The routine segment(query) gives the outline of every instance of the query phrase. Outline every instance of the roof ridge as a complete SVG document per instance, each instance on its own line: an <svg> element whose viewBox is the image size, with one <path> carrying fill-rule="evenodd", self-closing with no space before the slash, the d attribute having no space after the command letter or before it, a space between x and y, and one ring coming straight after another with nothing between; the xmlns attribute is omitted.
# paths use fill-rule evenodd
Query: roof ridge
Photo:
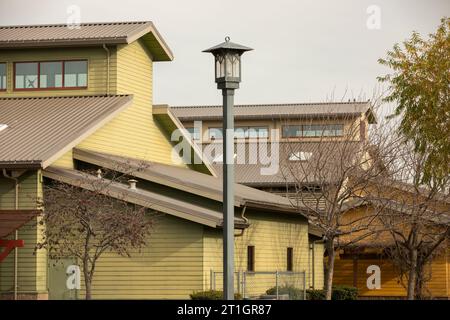
<svg viewBox="0 0 450 320"><path fill-rule="evenodd" d="M0 97L0 100L4 101L5 100L35 100L54 99L58 99L77 98L98 98L105 97L103 98L109 97L113 98L122 97L128 97L132 95L130 94L104 95L100 95L99 94L95 95L83 95L55 96L48 96L28 97Z"/></svg>
<svg viewBox="0 0 450 320"><path fill-rule="evenodd" d="M105 25L115 25L136 24L144 24L151 23L153 22L149 20L147 21L127 21L105 22L86 22L80 23L80 26ZM24 25L12 25L0 26L0 29L4 29L25 28L37 28L56 27L60 27L69 25L71 24L63 23L57 23L53 24L46 24Z"/></svg>
<svg viewBox="0 0 450 320"><path fill-rule="evenodd" d="M299 106L320 105L343 104L366 104L371 102L369 101L353 101L349 102L315 102L307 103L309 102L301 103L276 103L270 104L272 103L264 104L237 104L233 106L235 107L254 107L277 106ZM222 107L222 105L200 105L186 106L182 106L178 105L180 106L170 106L170 108L203 108L218 107Z"/></svg>

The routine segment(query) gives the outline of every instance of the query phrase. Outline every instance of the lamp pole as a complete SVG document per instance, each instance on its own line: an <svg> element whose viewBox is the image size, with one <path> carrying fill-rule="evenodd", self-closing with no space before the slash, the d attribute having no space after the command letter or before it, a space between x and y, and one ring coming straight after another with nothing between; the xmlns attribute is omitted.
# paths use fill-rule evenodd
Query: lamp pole
<svg viewBox="0 0 450 320"><path fill-rule="evenodd" d="M226 37L225 42L204 51L214 54L215 60L215 81L217 84L217 88L222 90L223 102L223 130L222 134L223 142L223 284L224 300L234 300L234 116L233 112L234 102L234 91L239 88L239 84L241 80L241 55L245 52L253 49L230 42L230 38Z"/></svg>

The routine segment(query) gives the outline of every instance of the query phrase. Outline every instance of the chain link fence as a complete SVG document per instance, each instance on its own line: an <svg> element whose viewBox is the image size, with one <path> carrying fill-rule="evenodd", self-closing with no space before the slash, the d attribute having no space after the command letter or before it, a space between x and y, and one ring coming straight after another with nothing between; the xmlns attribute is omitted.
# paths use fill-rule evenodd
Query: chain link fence
<svg viewBox="0 0 450 320"><path fill-rule="evenodd" d="M270 271L266 271L264 272L235 272L235 292L239 294L245 299L258 300L262 299L269 300L306 300L306 276L305 272L292 272ZM211 278L210 285L212 290L222 290L223 286L223 273L211 271Z"/></svg>

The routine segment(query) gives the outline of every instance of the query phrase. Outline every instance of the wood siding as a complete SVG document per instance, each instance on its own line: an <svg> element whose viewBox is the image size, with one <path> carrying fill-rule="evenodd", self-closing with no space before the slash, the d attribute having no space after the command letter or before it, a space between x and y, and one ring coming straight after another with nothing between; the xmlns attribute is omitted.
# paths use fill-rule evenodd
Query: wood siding
<svg viewBox="0 0 450 320"><path fill-rule="evenodd" d="M0 51L0 62L7 62L7 92L0 92L0 97L60 96L85 95L101 95L106 94L107 85L107 66L106 51L101 47L92 47L88 48L65 48L43 49L11 50L4 50ZM78 59L88 59L88 89L52 90L36 90L14 91L13 88L14 85L13 62L28 61L43 61L66 60L74 60ZM114 47L110 47L111 54L110 59L110 88L114 89L116 85L116 51Z"/></svg>
<svg viewBox="0 0 450 320"><path fill-rule="evenodd" d="M152 116L152 76L153 68L150 56L139 40L127 45L120 45L117 50L117 85L114 91L118 94L133 94L133 105L119 115L77 146L81 148L151 161L168 164L180 164L178 159L174 163L171 156L172 146L155 122Z"/></svg>
<svg viewBox="0 0 450 320"><path fill-rule="evenodd" d="M296 218L271 214L261 213L249 213L245 215L249 219L250 227L244 231L243 235L235 237L235 271L247 271L247 247L251 245L255 247L255 271L286 271L287 265L287 261L286 256L288 247L292 247L294 251L293 258L293 272L299 272L306 271L306 279L309 279L308 270L308 227L306 221L300 218ZM208 290L211 285L210 283L211 271L220 272L222 268L222 231L205 227L204 240L203 274L204 280L204 289ZM251 295L263 294L266 290L275 285L274 276L257 276L258 278L248 277L246 292ZM222 285L220 277L216 279L216 288L221 289Z"/></svg>
<svg viewBox="0 0 450 320"><path fill-rule="evenodd" d="M93 299L187 299L191 293L202 289L202 263L203 243L202 238L203 230L201 225L167 215L156 218L152 233L149 238L148 243L142 250L133 252L130 258L111 253L105 253L98 261L93 282ZM84 284L82 279L82 289L79 293L79 298L84 299Z"/></svg>
<svg viewBox="0 0 450 320"><path fill-rule="evenodd" d="M35 253L35 246L42 234L42 228L38 223L40 218L35 218L18 230L18 239L24 240L25 246L18 249L18 291L19 295L41 293L46 293L47 289L47 255L45 250L40 250ZM35 209L37 206L36 199L42 196L42 190L40 182L40 172L36 171L31 171L25 173L19 177L19 209ZM13 292L14 286L14 250L8 256L0 265L0 294L9 294ZM15 193L14 182L4 178L0 178L0 209L15 209ZM13 239L13 234L8 238Z"/></svg>

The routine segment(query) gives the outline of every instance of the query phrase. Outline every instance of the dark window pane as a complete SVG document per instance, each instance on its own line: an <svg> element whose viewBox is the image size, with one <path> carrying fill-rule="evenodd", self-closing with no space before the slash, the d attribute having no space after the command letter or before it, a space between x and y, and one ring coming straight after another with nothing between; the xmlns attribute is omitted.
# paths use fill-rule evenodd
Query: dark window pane
<svg viewBox="0 0 450 320"><path fill-rule="evenodd" d="M40 62L40 88L58 88L62 87L62 62Z"/></svg>
<svg viewBox="0 0 450 320"><path fill-rule="evenodd" d="M255 271L255 247L253 246L248 246L247 255L247 271Z"/></svg>
<svg viewBox="0 0 450 320"><path fill-rule="evenodd" d="M212 140L218 139L222 139L222 128L209 128L209 138Z"/></svg>
<svg viewBox="0 0 450 320"><path fill-rule="evenodd" d="M190 135L191 135L191 139L196 140L200 140L200 133L198 129L200 128L196 127L188 127L190 128L186 128Z"/></svg>
<svg viewBox="0 0 450 320"><path fill-rule="evenodd" d="M288 247L287 250L287 271L293 271L293 249L292 247Z"/></svg>
<svg viewBox="0 0 450 320"><path fill-rule="evenodd" d="M15 68L15 88L20 89L29 89L38 88L38 63L16 63Z"/></svg>
<svg viewBox="0 0 450 320"><path fill-rule="evenodd" d="M302 135L302 129L300 125L289 125L287 126L283 126L283 137L301 137Z"/></svg>
<svg viewBox="0 0 450 320"><path fill-rule="evenodd" d="M87 61L66 61L64 68L64 87L87 87Z"/></svg>
<svg viewBox="0 0 450 320"><path fill-rule="evenodd" d="M0 90L5 90L6 88L6 64L4 63L0 63Z"/></svg>

